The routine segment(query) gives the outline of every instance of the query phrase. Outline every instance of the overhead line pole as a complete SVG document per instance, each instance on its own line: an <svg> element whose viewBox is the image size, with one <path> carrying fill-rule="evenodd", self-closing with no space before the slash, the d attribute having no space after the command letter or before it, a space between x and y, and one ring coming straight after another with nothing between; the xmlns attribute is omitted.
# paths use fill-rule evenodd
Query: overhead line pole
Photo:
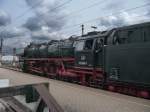
<svg viewBox="0 0 150 112"><path fill-rule="evenodd" d="M3 42L3 38L1 38L0 42L1 40L0 45L0 66L2 66L2 54Z"/></svg>
<svg viewBox="0 0 150 112"><path fill-rule="evenodd" d="M83 24L81 25L82 29L82 37L84 34L84 25Z"/></svg>

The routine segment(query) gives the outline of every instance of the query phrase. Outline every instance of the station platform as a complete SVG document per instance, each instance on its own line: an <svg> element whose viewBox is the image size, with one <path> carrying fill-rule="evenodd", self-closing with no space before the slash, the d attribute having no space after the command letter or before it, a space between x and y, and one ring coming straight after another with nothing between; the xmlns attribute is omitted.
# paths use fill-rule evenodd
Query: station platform
<svg viewBox="0 0 150 112"><path fill-rule="evenodd" d="M49 89L49 90L52 95L63 109L66 112L150 112L150 100L139 98L134 97L120 94L102 90L83 86L69 83L61 81L54 80L37 76L16 71L0 68L0 79L8 79L9 81L9 86L14 86L30 84L42 83L46 83L47 82L50 84Z"/></svg>

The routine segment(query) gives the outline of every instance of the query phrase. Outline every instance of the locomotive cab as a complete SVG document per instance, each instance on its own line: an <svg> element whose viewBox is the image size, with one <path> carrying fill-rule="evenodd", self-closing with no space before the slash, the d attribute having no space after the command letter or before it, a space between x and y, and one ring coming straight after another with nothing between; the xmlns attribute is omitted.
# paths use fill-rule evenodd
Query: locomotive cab
<svg viewBox="0 0 150 112"><path fill-rule="evenodd" d="M102 55L103 43L102 39L103 40L99 35L99 32L91 32L86 35L82 37L79 37L77 41L76 41L74 46L75 48L75 57L76 63L74 64L78 67L87 67L87 68L91 67L93 68L98 66L102 64L99 63L102 62L101 58L98 57L101 55Z"/></svg>

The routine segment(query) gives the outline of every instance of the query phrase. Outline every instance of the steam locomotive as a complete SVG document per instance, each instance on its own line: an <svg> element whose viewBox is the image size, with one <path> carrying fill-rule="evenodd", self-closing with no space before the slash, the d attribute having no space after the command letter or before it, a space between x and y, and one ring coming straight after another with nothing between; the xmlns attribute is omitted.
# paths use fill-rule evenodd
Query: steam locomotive
<svg viewBox="0 0 150 112"><path fill-rule="evenodd" d="M61 40L53 40L48 43L36 44L32 43L25 48L23 53L20 58L23 62L23 66L22 68L24 72L34 73L51 78L57 78L55 79L65 80L88 86L98 87L107 90L111 91L145 98L150 99L150 22L146 22L148 23L144 23L122 27L116 28L110 30L104 31L98 31L90 32L84 35L75 37L70 37L69 39Z"/></svg>

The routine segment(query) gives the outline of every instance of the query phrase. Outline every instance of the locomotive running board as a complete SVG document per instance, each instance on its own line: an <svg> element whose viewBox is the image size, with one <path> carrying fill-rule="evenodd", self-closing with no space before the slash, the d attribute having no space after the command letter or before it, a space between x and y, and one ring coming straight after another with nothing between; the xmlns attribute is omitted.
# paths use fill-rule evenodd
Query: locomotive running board
<svg viewBox="0 0 150 112"><path fill-rule="evenodd" d="M4 105L4 107L10 110L10 111L11 112L11 110L15 110L15 112L32 112L29 108L25 106L17 100L13 97L15 96L20 95L25 95L26 97L26 101L29 102L38 102L37 105L38 103L36 110L33 112L43 112L45 107L48 107L49 111L52 112L63 112L62 108L60 106L49 92L47 86L48 88L48 84L47 83L44 83L40 84L35 84L19 86L14 86L10 87L0 88L0 103Z"/></svg>

